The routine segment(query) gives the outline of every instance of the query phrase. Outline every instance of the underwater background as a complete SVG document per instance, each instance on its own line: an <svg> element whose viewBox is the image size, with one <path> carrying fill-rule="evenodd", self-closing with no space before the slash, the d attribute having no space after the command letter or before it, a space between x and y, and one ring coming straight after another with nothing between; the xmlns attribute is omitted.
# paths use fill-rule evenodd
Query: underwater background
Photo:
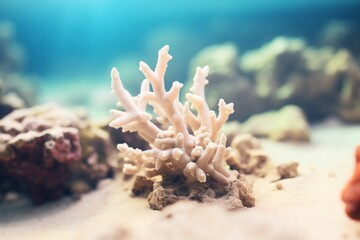
<svg viewBox="0 0 360 240"><path fill-rule="evenodd" d="M156 62L156 53L163 45L170 44L170 54L174 57L170 63L166 77L169 84L175 80L185 83L190 79L194 71L193 64L195 56L203 49L214 44L232 43L236 47L239 55L260 48L277 37L301 38L309 47L318 48L329 45L336 49L347 48L358 64L360 53L360 0L304 0L288 1L284 0L230 1L203 0L195 1L169 1L161 0L149 1L81 0L73 1L37 0L27 1L14 0L0 2L0 76L13 92L15 80L20 82L18 91L28 106L45 102L57 102L65 106L85 106L90 115L96 118L107 118L108 109L113 106L114 100L110 94L110 71L113 66L117 67L127 88L136 94L143 77L138 70L138 61L143 60L153 67ZM270 107L260 108L254 112L260 112ZM230 83L222 88L233 88Z"/></svg>

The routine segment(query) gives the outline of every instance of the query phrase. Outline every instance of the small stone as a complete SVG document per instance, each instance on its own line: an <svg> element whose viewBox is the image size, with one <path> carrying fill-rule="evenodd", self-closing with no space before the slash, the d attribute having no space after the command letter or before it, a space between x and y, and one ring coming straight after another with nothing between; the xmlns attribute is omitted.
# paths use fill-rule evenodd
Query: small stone
<svg viewBox="0 0 360 240"><path fill-rule="evenodd" d="M328 172L327 176L328 174L328 177L332 178L336 177L336 173L332 172Z"/></svg>
<svg viewBox="0 0 360 240"><path fill-rule="evenodd" d="M282 164L278 166L277 167L277 171L280 177L280 179L285 179L297 177L299 174L297 169L299 165L297 162L291 162L293 163L288 163Z"/></svg>
<svg viewBox="0 0 360 240"><path fill-rule="evenodd" d="M9 203L13 203L19 200L20 198L19 194L15 192L7 192L4 196L4 202Z"/></svg>
<svg viewBox="0 0 360 240"><path fill-rule="evenodd" d="M279 182L277 182L276 185L275 185L277 190L282 190L283 189L283 185Z"/></svg>
<svg viewBox="0 0 360 240"><path fill-rule="evenodd" d="M89 192L91 188L90 187L85 181L80 180L76 180L72 182L70 188L72 192L76 195L80 194L79 195Z"/></svg>

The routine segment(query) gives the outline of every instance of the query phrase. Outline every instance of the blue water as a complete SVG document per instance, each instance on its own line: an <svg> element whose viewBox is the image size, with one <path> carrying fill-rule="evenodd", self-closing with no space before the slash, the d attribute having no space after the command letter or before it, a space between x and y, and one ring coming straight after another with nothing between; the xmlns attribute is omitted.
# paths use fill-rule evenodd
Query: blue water
<svg viewBox="0 0 360 240"><path fill-rule="evenodd" d="M34 0L30 1L22 0L1 0L0 5L0 19L7 19L16 23L18 39L27 49L27 60L26 70L36 72L41 75L53 74L68 75L76 74L73 63L78 66L80 73L85 70L90 74L98 74L105 70L111 60L122 54L147 50L154 51L158 49L145 49L147 44L145 42L154 31L159 31L163 28L174 28L167 34L172 35L179 28L189 34L188 39L180 39L181 43L176 43L176 39L164 34L154 48L166 43L180 45L181 49L178 54L176 48L172 49L173 54L177 56L184 54L182 44L188 46L192 54L200 48L213 43L227 41L235 41L245 49L256 47L275 36L280 34L306 36L310 41L314 39L318 29L329 19L335 18L360 20L360 0L276 0L230 1L208 0L192 1L188 0L176 1L142 1L60 0ZM193 48L192 37L196 42Z"/></svg>
<svg viewBox="0 0 360 240"><path fill-rule="evenodd" d="M141 76L137 79L132 79L134 69L136 70L138 61L145 60L151 65L155 64L157 50L165 44L169 44L174 57L167 74L171 81L176 80L184 82L188 77L189 61L199 50L211 44L230 41L236 43L241 52L256 48L280 35L305 38L309 44L315 45L318 43L319 31L331 20L338 19L360 23L360 0L354 0L227 0L185 0L179 1L157 0L135 0L129 1L111 0L0 0L0 18L14 22L17 32L16 40L26 48L26 62L23 72L39 75L41 83L59 86L61 82L83 81L90 84L94 82L108 84L109 72L113 65L117 66L124 75L129 77L128 81L141 81Z"/></svg>

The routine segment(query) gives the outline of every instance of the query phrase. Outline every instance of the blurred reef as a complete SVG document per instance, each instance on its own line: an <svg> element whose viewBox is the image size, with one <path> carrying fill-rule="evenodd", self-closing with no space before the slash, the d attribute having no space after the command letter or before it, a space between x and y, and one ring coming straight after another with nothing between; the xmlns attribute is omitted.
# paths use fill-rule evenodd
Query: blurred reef
<svg viewBox="0 0 360 240"><path fill-rule="evenodd" d="M214 110L216 103L211 99L217 99L220 95L225 96L226 101L235 103L235 114L231 115L232 120L238 120L242 121L248 118L253 114L262 112L272 109L276 109L289 104L297 105L302 108L308 118L312 121L318 120L330 116L336 116L346 122L360 122L360 67L355 56L345 49L337 49L327 46L320 48L309 47L304 40L299 38L278 37L258 49L246 52L241 55L235 44L231 43L209 46L198 53L193 59L191 64L193 69L197 66L206 64L210 65L209 84L207 95L209 104Z"/></svg>
<svg viewBox="0 0 360 240"><path fill-rule="evenodd" d="M10 21L0 21L0 118L11 112L12 110L33 105L36 101L36 89L33 76L26 75L21 72L25 59L25 55L23 46L15 40L15 34L16 32L15 27Z"/></svg>

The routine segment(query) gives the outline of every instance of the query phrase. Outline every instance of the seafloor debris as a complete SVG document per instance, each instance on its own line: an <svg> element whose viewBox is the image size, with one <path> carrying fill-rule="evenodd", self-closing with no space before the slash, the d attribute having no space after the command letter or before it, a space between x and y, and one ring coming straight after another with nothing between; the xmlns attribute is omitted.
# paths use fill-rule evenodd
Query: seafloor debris
<svg viewBox="0 0 360 240"><path fill-rule="evenodd" d="M360 221L360 146L358 146L356 150L355 157L356 161L355 164L355 168L352 177L343 190L342 195L342 199L344 202L346 206L345 210L347 215L351 218L355 220Z"/></svg>
<svg viewBox="0 0 360 240"><path fill-rule="evenodd" d="M8 186L0 188L0 193L6 195L6 192L20 190L16 185L24 186L30 193L34 203L39 203L60 198L64 193L70 191L74 197L90 188L95 187L99 180L109 176L111 170L107 160L108 150L111 146L109 136L102 130L91 125L71 112L54 104L47 104L30 108L17 110L0 120L0 173L4 182L12 182L14 188Z"/></svg>
<svg viewBox="0 0 360 240"><path fill-rule="evenodd" d="M207 197L217 198L230 193L229 199L238 198L237 207L249 207L254 205L247 199L252 199L244 181L240 179L238 172L227 168L226 160L230 155L231 149L226 147L226 136L218 132L233 111L233 104L226 104L224 100L220 99L219 104L219 113L217 117L215 112L210 110L205 100L204 88L207 83L208 67L198 68L194 77L194 83L186 97L188 101L183 104L179 101L179 92L183 85L178 82L174 82L170 90L165 91L164 78L168 61L172 58L168 53L169 47L165 46L159 52L158 61L154 72L145 62L140 62L140 70L146 78L141 85L141 93L134 98L123 86L119 74L114 67L112 71L112 88L114 95L118 97L119 103L126 111L111 110L114 119L109 125L115 128L122 128L123 132L135 131L146 141L150 144L150 150L143 150L132 148L125 144L117 145L124 159L123 172L128 175L144 175L149 179L160 176L161 180L155 183L153 191L149 196L151 207L156 208L152 203L152 199L160 198L164 200L163 194L191 197L192 191L181 191L185 185L189 189L199 183L202 189L211 189L214 194L204 195L203 197L197 196L195 200L201 201ZM146 112L148 104L152 106L157 116L156 120L163 126L158 126L152 122L152 115ZM190 107L197 109L197 115L191 111ZM162 204L169 204L174 202L170 200ZM212 188L214 183L221 187ZM197 190L195 191L207 193L209 191ZM182 187L174 192L173 188ZM153 90L150 92L150 83Z"/></svg>
<svg viewBox="0 0 360 240"><path fill-rule="evenodd" d="M298 169L299 163L295 162L290 162L292 163L285 163L281 164L276 167L277 168L277 172L280 178L280 180L285 179L291 178L295 178L295 177L299 176Z"/></svg>
<svg viewBox="0 0 360 240"><path fill-rule="evenodd" d="M240 134L232 140L231 146L233 150L229 159L227 159L227 163L229 164L232 169L235 169L241 173L246 174L251 174L260 177L264 177L268 172L272 165L271 164L268 156L265 150L263 149L259 140L250 134Z"/></svg>

